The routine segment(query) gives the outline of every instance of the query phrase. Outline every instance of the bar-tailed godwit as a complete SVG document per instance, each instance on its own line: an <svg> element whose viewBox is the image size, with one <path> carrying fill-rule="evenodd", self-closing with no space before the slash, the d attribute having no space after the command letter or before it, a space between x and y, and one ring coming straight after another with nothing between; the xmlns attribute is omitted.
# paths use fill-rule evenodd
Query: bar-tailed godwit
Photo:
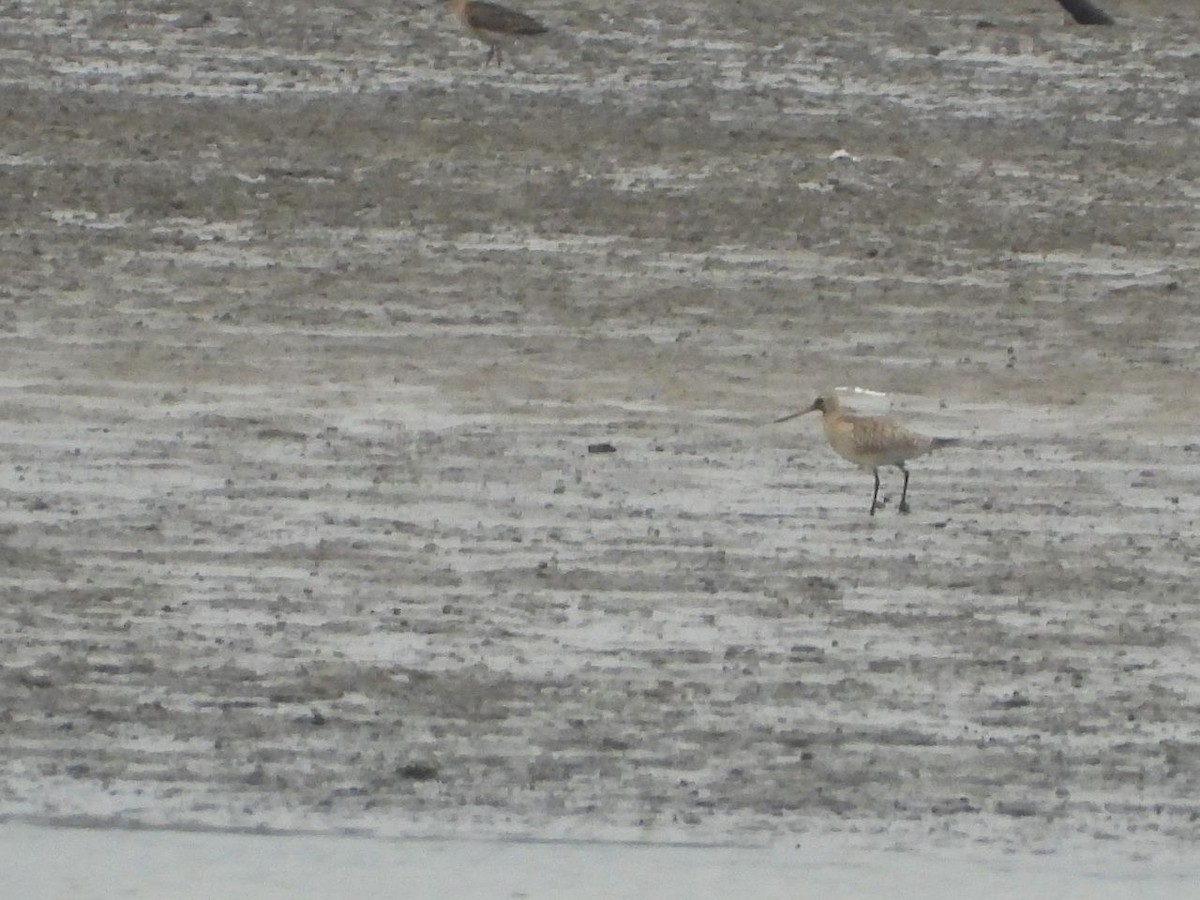
<svg viewBox="0 0 1200 900"><path fill-rule="evenodd" d="M516 38L544 34L548 29L542 23L525 14L486 0L448 0L452 11L470 35L489 46L489 51L484 63L485 68L494 58L498 67L502 64L503 46Z"/></svg>
<svg viewBox="0 0 1200 900"><path fill-rule="evenodd" d="M828 392L818 398L808 407L775 420L781 422L816 411L822 413L823 428L828 442L837 453L853 463L871 471L874 476L874 490L870 511L872 516L879 507L878 496L880 486L879 467L895 466L904 473L903 489L898 509L900 513L908 513L907 493L909 477L906 461L934 450L960 443L959 439L930 437L909 431L887 417L852 414L843 410L835 393Z"/></svg>

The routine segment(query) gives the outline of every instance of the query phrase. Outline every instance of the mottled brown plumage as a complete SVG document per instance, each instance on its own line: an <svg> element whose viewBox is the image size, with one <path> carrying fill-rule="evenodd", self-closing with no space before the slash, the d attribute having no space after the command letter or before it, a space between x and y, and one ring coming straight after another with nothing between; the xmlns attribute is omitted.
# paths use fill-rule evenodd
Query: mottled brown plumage
<svg viewBox="0 0 1200 900"><path fill-rule="evenodd" d="M489 52L484 63L485 68L494 58L498 66L502 65L503 53L502 44L517 37L540 35L548 30L543 24L525 14L486 0L449 0L453 13L471 35L489 46Z"/></svg>
<svg viewBox="0 0 1200 900"><path fill-rule="evenodd" d="M880 485L878 469L884 466L895 466L904 473L904 483L899 508L900 513L910 512L906 497L910 474L904 462L936 449L959 443L957 439L927 437L908 430L886 417L851 414L842 410L835 394L827 393L814 401L809 407L779 418L775 422L782 422L815 411L821 412L824 431L829 444L842 457L872 472L874 476L874 491L870 511L872 516L879 507L878 496Z"/></svg>

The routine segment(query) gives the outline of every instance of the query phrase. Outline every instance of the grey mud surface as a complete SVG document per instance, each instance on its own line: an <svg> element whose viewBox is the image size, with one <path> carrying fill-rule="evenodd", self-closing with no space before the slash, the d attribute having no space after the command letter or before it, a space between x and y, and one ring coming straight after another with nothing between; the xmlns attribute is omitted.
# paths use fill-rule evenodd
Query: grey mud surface
<svg viewBox="0 0 1200 900"><path fill-rule="evenodd" d="M1200 21L1185 3L1109 0L1115 29L1071 27L1053 2L580 3L522 3L554 30L497 72L441 9L397 2L71 2L10 3L3 14L0 550L0 818L45 822L742 841L850 831L913 844L961 840L1044 849L1100 838L1128 848L1194 848L1200 838L1200 602L1197 597L1200 367ZM870 476L832 455L814 418L767 425L833 383L885 389L911 426L969 442L913 464L911 516L896 515L897 472L884 473L888 507L869 519Z"/></svg>

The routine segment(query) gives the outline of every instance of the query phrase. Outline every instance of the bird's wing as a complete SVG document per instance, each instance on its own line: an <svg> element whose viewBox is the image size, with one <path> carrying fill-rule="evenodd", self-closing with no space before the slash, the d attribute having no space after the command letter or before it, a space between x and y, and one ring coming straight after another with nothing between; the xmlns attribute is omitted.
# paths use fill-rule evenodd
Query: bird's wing
<svg viewBox="0 0 1200 900"><path fill-rule="evenodd" d="M931 448L931 439L909 431L888 418L860 416L852 418L854 446L859 453L878 457L903 459L920 454Z"/></svg>
<svg viewBox="0 0 1200 900"><path fill-rule="evenodd" d="M532 17L500 5L482 0L476 0L467 4L466 11L467 25L476 29L504 34L525 35L539 34L547 31L546 27Z"/></svg>

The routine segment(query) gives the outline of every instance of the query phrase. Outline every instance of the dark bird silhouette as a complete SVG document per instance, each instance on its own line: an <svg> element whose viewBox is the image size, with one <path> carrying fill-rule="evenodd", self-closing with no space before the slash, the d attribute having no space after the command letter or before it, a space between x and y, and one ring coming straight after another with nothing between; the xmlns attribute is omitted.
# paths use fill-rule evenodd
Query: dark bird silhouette
<svg viewBox="0 0 1200 900"><path fill-rule="evenodd" d="M1076 23L1084 25L1113 25L1115 20L1088 0L1057 0L1060 4L1073 19Z"/></svg>

